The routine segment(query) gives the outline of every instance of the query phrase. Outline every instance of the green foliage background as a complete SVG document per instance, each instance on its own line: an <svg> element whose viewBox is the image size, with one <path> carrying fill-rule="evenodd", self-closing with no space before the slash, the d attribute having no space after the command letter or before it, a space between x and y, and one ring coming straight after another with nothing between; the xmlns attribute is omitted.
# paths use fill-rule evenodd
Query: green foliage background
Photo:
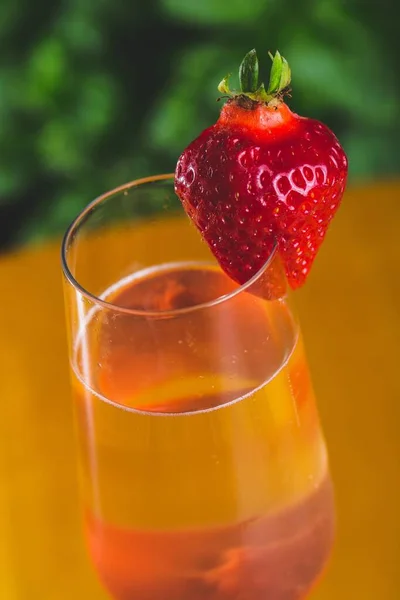
<svg viewBox="0 0 400 600"><path fill-rule="evenodd" d="M293 75L293 97L290 103L294 110L323 120L334 129L348 152L352 178L385 176L399 172L400 96L399 43L395 2L391 0L213 0L133 0L123 3L107 0L2 0L0 7L0 242L4 246L60 233L80 209L97 194L133 178L173 170L178 153L203 128L215 121L218 111L216 86L223 75L235 69L248 49L256 47L266 76L269 65L267 51L279 48L291 64Z"/></svg>

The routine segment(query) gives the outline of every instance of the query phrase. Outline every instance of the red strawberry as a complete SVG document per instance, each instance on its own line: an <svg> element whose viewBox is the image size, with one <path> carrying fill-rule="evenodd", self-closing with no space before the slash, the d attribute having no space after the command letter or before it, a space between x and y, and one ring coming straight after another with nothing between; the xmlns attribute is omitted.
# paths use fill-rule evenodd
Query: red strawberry
<svg viewBox="0 0 400 600"><path fill-rule="evenodd" d="M335 135L323 123L294 114L282 100L290 82L290 70L285 59L277 52L273 59L268 89L258 85L258 62L255 49L245 57L240 69L241 93L230 92L226 77L221 83L219 89L231 97L223 107L217 123L207 129L184 150L177 163L174 187L187 213L198 228L225 272L240 284L246 282L262 267L277 244L290 286L295 289L304 283L329 225L341 201L347 177L347 158Z"/></svg>

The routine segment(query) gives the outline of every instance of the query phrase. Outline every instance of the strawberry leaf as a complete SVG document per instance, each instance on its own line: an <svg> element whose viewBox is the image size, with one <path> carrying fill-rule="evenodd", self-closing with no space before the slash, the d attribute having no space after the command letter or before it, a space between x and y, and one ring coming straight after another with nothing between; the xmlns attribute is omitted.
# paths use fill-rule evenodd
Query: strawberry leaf
<svg viewBox="0 0 400 600"><path fill-rule="evenodd" d="M291 71L287 61L282 55L281 57L282 61L281 74L278 92L279 92L283 90L289 86L291 79Z"/></svg>
<svg viewBox="0 0 400 600"><path fill-rule="evenodd" d="M262 83L257 90L253 93L248 93L247 96L256 101L263 102L267 102L272 98L266 92L264 84Z"/></svg>
<svg viewBox="0 0 400 600"><path fill-rule="evenodd" d="M221 81L218 86L218 91L221 93L226 94L230 94L231 92L229 85L229 79L231 75L232 74L227 74Z"/></svg>
<svg viewBox="0 0 400 600"><path fill-rule="evenodd" d="M239 69L239 77L241 90L244 94L248 92L253 93L257 91L258 85L259 66L257 54L255 49L254 49L247 53L242 62Z"/></svg>
<svg viewBox="0 0 400 600"><path fill-rule="evenodd" d="M283 65L283 60L278 50L273 57L271 53L268 53L272 60L272 65L270 73L269 85L268 86L267 93L271 95L275 94L279 91L280 87L281 78Z"/></svg>
<svg viewBox="0 0 400 600"><path fill-rule="evenodd" d="M267 94L272 97L278 95L289 86L291 79L291 71L287 61L277 50L274 56L270 53L269 54L272 61L269 84L267 90Z"/></svg>

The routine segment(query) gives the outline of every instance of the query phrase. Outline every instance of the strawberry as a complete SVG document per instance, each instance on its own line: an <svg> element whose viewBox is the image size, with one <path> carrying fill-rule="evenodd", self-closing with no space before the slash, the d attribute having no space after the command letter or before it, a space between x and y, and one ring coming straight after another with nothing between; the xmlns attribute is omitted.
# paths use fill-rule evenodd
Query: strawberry
<svg viewBox="0 0 400 600"><path fill-rule="evenodd" d="M347 158L339 142L327 126L313 119L301 117L290 110L283 100L288 90L291 74L287 61L277 51L273 58L268 88L258 84L258 61L256 53L254 49L245 56L239 71L241 92L231 92L226 76L218 89L229 97L222 109L218 121L204 131L182 152L177 164L175 176L175 189L186 211L197 227L224 271L238 283L243 284L256 274L265 263L276 245L290 286L294 289L304 284L327 229L341 201L347 179Z"/></svg>

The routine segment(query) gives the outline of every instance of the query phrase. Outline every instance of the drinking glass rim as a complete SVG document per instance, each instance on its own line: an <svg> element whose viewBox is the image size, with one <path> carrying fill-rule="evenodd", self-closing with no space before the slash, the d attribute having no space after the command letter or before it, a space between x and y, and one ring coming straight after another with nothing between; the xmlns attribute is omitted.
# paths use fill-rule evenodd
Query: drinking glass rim
<svg viewBox="0 0 400 600"><path fill-rule="evenodd" d="M70 285L89 301L100 308L123 314L154 318L172 317L214 307L234 298L251 287L264 273L268 268L276 254L277 248L276 241L269 256L261 268L245 283L240 285L229 293L219 296L208 301L187 307L170 310L145 310L133 308L123 307L108 301L94 294L81 285L72 273L68 265L67 251L72 237L87 216L94 208L115 195L141 185L162 181L174 180L174 173L167 173L133 180L110 190L98 196L82 209L68 227L63 237L61 245L61 261L63 273Z"/></svg>

